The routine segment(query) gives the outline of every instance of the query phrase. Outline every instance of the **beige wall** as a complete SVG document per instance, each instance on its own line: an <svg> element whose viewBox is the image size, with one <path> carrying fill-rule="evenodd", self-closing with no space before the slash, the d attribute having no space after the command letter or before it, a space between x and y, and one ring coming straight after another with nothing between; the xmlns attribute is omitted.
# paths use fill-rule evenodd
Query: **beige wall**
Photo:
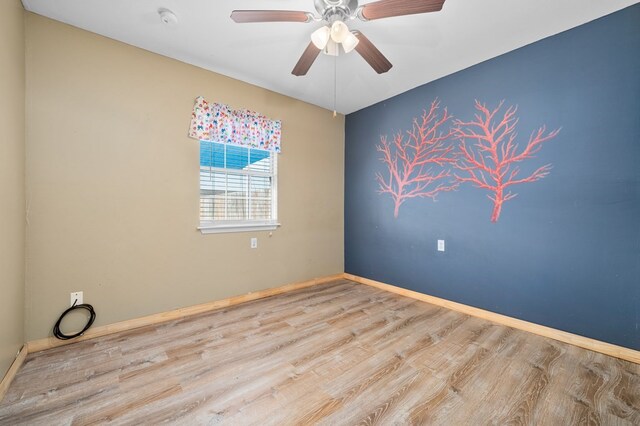
<svg viewBox="0 0 640 426"><path fill-rule="evenodd" d="M85 300L97 309L99 325L343 271L343 188L344 116L333 119L330 111L34 15L27 13L27 195L30 201L27 234L26 290L27 294L26 339L46 337L59 314L68 306L70 291L84 291ZM194 98L199 95L237 108L250 108L283 121L282 153L279 158L279 218L282 226L269 237L267 232L203 235L197 231L199 200L199 143L186 137ZM252 250L249 246L251 236L258 236L260 248Z"/></svg>
<svg viewBox="0 0 640 426"><path fill-rule="evenodd" d="M24 105L25 87L24 72L25 68L24 51L24 13L20 0L1 0L0 5L0 325L0 379L3 376L23 342L24 322L24 216L25 212L24 193L24 178L25 110Z"/></svg>

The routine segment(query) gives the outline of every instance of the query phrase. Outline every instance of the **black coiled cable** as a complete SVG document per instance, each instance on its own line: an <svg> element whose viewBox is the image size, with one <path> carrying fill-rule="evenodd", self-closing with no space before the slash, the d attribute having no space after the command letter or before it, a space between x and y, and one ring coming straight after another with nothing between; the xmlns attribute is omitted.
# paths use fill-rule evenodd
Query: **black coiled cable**
<svg viewBox="0 0 640 426"><path fill-rule="evenodd" d="M55 337L62 340L66 340L75 338L81 336L85 331L89 329L95 320L96 316L95 310L93 309L92 305L88 304L84 304L76 305L75 301L71 307L64 311L60 317L55 324L53 329L53 333ZM60 331L60 326L63 319L67 314L76 309L86 309L89 313L89 319L87 323L83 329L79 332L71 335L66 335Z"/></svg>

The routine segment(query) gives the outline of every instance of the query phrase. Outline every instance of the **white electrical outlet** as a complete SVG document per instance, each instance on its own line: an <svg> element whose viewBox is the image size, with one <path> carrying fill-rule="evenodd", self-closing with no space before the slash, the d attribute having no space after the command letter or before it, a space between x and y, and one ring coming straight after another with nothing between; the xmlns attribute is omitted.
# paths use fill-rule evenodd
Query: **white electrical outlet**
<svg viewBox="0 0 640 426"><path fill-rule="evenodd" d="M252 249L254 249L258 247L258 243L257 238L253 237L255 238L251 238L251 240L250 245Z"/></svg>
<svg viewBox="0 0 640 426"><path fill-rule="evenodd" d="M437 243L437 250L440 251L444 252L445 250L445 241L443 240L438 240Z"/></svg>
<svg viewBox="0 0 640 426"><path fill-rule="evenodd" d="M75 305L78 305L83 304L83 292L81 291L79 292L74 292L70 293L70 306L73 306L75 301Z"/></svg>

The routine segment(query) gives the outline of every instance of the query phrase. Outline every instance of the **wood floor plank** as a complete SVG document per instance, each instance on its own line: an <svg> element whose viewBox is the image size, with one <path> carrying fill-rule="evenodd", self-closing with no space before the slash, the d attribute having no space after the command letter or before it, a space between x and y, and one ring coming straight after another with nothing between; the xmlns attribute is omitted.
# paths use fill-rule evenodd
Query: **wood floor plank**
<svg viewBox="0 0 640 426"><path fill-rule="evenodd" d="M446 309L345 280L332 282L212 311L28 355L0 405L0 425L103 424L230 424L234 425L341 424L381 425L396 424L599 424L640 425L640 366Z"/></svg>

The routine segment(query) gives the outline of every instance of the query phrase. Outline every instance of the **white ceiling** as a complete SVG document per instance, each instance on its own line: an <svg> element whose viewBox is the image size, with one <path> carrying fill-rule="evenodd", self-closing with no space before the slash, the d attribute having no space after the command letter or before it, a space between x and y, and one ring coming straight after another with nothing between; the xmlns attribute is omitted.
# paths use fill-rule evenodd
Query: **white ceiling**
<svg viewBox="0 0 640 426"><path fill-rule="evenodd" d="M312 0L22 0L26 10L163 55L278 92L332 110L334 106L334 57L320 55L305 77L291 76L291 70L309 42L309 35L323 23L268 23L236 24L228 17L233 9L271 9L315 11ZM337 58L337 110L342 113L350 113L415 87L554 34L561 32L639 2L639 0L447 0L441 12L364 22L353 20L348 23L350 28L362 31L395 66L387 73L378 76L355 51ZM161 23L157 11L160 7L171 9L178 17L178 25L168 26ZM361 0L360 5L371 1Z"/></svg>

